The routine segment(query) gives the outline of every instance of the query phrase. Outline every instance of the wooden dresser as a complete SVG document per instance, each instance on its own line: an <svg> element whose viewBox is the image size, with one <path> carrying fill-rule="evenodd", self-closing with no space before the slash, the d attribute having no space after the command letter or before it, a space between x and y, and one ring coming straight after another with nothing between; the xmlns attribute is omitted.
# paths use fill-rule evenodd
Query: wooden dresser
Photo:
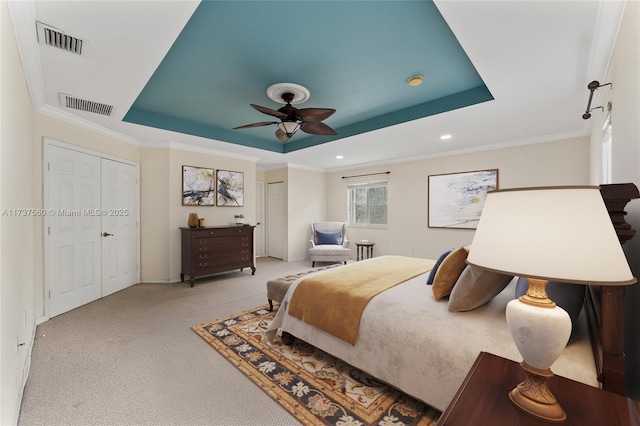
<svg viewBox="0 0 640 426"><path fill-rule="evenodd" d="M252 276L256 270L254 259L254 244L253 239L255 226L231 226L227 227L215 227L195 228L181 227L181 271L180 278L184 283L184 276L189 274L191 286L193 287L195 278L235 269L243 270L246 266L252 269Z"/></svg>

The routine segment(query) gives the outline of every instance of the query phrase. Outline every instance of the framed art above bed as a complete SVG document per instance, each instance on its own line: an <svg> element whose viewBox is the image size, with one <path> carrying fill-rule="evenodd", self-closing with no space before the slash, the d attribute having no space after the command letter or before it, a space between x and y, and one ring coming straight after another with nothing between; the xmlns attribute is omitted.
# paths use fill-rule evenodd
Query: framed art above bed
<svg viewBox="0 0 640 426"><path fill-rule="evenodd" d="M476 229L488 191L498 189L498 169L484 170L436 175L428 175L428 228L434 228Z"/></svg>

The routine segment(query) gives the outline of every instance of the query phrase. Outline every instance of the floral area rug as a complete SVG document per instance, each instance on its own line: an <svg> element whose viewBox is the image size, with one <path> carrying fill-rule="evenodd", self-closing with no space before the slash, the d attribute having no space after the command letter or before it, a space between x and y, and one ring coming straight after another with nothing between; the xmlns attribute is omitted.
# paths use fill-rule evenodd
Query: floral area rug
<svg viewBox="0 0 640 426"><path fill-rule="evenodd" d="M267 341L264 333L275 315L265 305L192 327L192 329L264 391L303 424L352 426L365 425L435 425L441 413L340 360L298 339L290 346L283 344L278 336L272 344Z"/></svg>

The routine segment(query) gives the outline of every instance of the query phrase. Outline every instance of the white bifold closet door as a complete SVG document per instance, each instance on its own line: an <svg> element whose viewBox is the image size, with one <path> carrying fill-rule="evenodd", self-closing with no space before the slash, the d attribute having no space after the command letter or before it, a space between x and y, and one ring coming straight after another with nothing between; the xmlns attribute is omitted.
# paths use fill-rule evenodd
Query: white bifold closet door
<svg viewBox="0 0 640 426"><path fill-rule="evenodd" d="M50 144L47 148L46 178L45 259L45 280L47 316L53 317L139 282L138 181L138 170L137 166Z"/></svg>

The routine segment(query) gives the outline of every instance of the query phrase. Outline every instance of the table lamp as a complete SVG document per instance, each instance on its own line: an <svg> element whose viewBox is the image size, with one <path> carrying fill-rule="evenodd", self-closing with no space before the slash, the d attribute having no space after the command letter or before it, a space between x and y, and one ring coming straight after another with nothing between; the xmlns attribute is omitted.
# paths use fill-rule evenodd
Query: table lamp
<svg viewBox="0 0 640 426"><path fill-rule="evenodd" d="M566 283L613 286L633 284L637 281L632 274L599 190L597 186L573 186L509 189L493 191L488 193L467 260L469 264L496 272L526 277L529 285L526 295L508 302L506 316L509 329L523 360L521 364L526 373L526 379L509 393L510 400L520 409L536 417L553 422L566 421L566 414L547 386L547 378L554 376L550 368L567 344L571 331L571 321L568 314L547 297L545 286L550 281Z"/></svg>

